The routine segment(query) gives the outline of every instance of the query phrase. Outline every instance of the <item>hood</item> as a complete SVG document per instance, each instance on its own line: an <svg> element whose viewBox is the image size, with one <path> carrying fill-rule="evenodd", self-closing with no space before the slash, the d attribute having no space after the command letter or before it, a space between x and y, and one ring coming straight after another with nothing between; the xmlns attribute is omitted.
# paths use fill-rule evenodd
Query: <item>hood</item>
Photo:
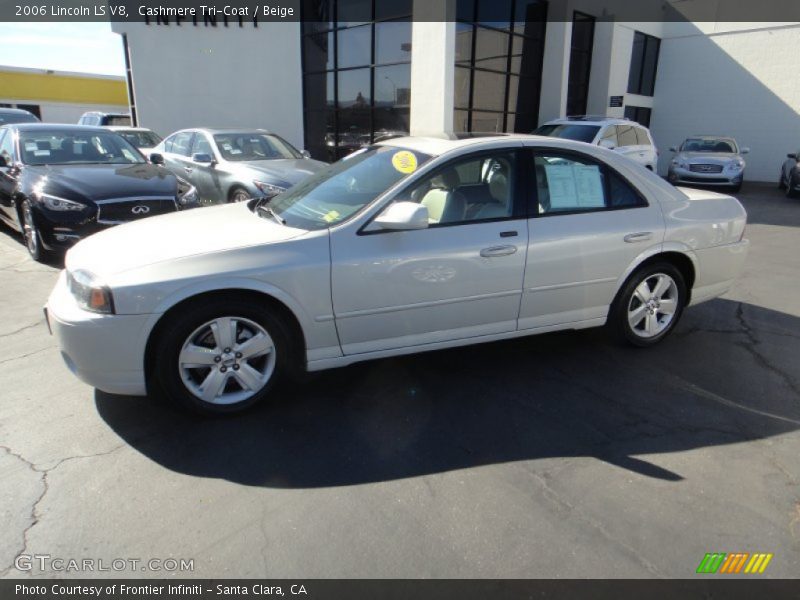
<svg viewBox="0 0 800 600"><path fill-rule="evenodd" d="M27 166L25 171L44 180L44 191L74 199L79 198L95 201L107 199L138 196L143 198L151 196L175 196L177 191L177 181L174 175L165 169L151 164L144 163L129 165L65 165Z"/></svg>
<svg viewBox="0 0 800 600"><path fill-rule="evenodd" d="M267 184L271 181L281 181L293 185L312 175L328 165L322 162L311 159L272 159L270 160L250 161L246 163L251 170L256 173L262 174L268 177Z"/></svg>
<svg viewBox="0 0 800 600"><path fill-rule="evenodd" d="M680 159L691 162L693 161L713 164L726 164L731 161L740 157L740 155L736 153L701 152L681 152L678 156Z"/></svg>
<svg viewBox="0 0 800 600"><path fill-rule="evenodd" d="M246 202L194 209L148 218L101 231L79 242L67 254L65 263L68 270L84 269L102 278L147 265L188 257L283 241L302 235L306 231L281 225L270 219L261 217L251 211Z"/></svg>

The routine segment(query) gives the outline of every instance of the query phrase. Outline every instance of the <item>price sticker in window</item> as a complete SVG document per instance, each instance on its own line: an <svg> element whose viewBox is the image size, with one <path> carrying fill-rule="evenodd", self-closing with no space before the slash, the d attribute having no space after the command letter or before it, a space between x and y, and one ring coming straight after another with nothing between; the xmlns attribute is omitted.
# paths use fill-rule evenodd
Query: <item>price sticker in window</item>
<svg viewBox="0 0 800 600"><path fill-rule="evenodd" d="M392 164L396 170L404 174L409 174L414 172L418 168L416 156L412 152L406 151L397 151L392 157Z"/></svg>
<svg viewBox="0 0 800 600"><path fill-rule="evenodd" d="M335 210L331 210L322 217L326 222L331 223L339 219L340 215L340 213L339 212Z"/></svg>

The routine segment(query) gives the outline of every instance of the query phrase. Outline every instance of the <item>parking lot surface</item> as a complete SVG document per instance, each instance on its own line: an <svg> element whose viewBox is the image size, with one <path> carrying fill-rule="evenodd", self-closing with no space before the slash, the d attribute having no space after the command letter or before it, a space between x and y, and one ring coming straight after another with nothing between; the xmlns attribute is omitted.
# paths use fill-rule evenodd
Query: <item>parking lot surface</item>
<svg viewBox="0 0 800 600"><path fill-rule="evenodd" d="M660 346L644 350L614 345L601 330L561 333L367 363L314 376L307 384L282 387L277 401L233 418L205 420L187 416L152 399L111 396L88 387L70 375L44 325L41 309L59 269L31 262L16 234L0 228L0 527L0 574L6 578L26 575L13 566L17 554L83 559L193 559L193 571L172 573L136 570L62 573L35 569L28 574L54 576L341 577L692 577L706 552L773 552L765 577L798 577L800 566L800 200L789 200L772 187L749 185L739 195L748 210L751 251L743 278L727 296L687 310L673 335Z"/></svg>

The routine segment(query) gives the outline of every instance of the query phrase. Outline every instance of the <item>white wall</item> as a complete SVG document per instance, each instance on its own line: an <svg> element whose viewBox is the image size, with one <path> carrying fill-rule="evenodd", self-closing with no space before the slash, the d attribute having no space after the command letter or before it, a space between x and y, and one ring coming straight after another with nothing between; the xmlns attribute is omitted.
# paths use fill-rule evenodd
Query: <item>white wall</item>
<svg viewBox="0 0 800 600"><path fill-rule="evenodd" d="M178 129L193 127L252 127L272 130L299 147L303 147L302 81L300 24L296 22L259 22L257 28L246 21L242 27L232 22L227 28L220 21L216 27L195 26L189 21L178 26L172 21L169 26L139 23L116 23L111 26L115 32L127 34L133 74L135 99L139 124L166 135Z"/></svg>
<svg viewBox="0 0 800 600"><path fill-rule="evenodd" d="M800 78L797 74L797 56L800 26L751 23L749 30L743 23L723 24L702 23L697 26L682 24L665 24L666 34L662 41L651 127L661 152L659 171L665 173L672 154L667 151L668 146L678 145L685 137L694 134L730 135L736 138L740 145L750 147L744 180L777 182L779 168L787 153L800 147Z"/></svg>

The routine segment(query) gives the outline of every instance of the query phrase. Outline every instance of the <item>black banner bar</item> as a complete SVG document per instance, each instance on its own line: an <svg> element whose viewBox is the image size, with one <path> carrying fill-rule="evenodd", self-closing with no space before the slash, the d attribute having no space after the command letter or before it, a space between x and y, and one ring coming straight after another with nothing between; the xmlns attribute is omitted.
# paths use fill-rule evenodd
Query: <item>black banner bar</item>
<svg viewBox="0 0 800 600"><path fill-rule="evenodd" d="M351 600L453 600L566 599L619 600L625 598L644 598L648 600L701 599L748 600L765 597L770 600L795 599L800 591L800 580L779 580L759 579L755 576L723 578L700 576L689 580L434 580L313 580L291 579L269 580L117 580L111 579L85 580L0 580L0 597L4 600L30 598L60 600L83 600L89 598L102 600L131 599L159 600L193 598L202 600L228 598L290 598L314 600L344 599Z"/></svg>
<svg viewBox="0 0 800 600"><path fill-rule="evenodd" d="M141 22L163 25L215 26L256 25L260 22L316 21L326 12L329 0L0 0L0 22L77 22L96 21ZM800 2L793 0L594 0L590 3L581 3L581 10L588 10L596 20L624 22L667 22L696 21L723 22L766 22L791 23L800 22ZM376 4L386 4L386 8L375 9L375 13L388 14L397 13L397 18L408 20L425 20L424 15L408 16L415 0L375 0ZM348 21L369 21L374 18L372 2L360 2L348 6ZM562 21L571 19L571 10L567 10L566 0L548 0L548 20ZM427 0L428 3L445 3L447 20L458 20L456 0ZM516 0L533 4L544 0ZM431 11L442 15L444 11Z"/></svg>

